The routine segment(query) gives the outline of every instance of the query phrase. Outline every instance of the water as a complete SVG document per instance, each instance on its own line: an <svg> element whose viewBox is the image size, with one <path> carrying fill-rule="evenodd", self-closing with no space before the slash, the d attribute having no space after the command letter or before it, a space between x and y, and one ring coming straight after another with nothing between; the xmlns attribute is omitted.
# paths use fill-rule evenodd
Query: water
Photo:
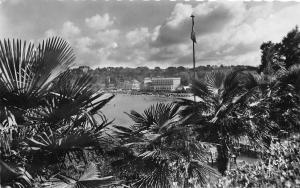
<svg viewBox="0 0 300 188"><path fill-rule="evenodd" d="M169 103L177 99L176 98L150 95L137 95L121 94L117 94L110 102L103 107L101 111L104 113L108 120L114 120L113 124L117 125L126 126L126 127L133 124L133 122L128 116L125 112L130 113L131 110L135 110L139 113L143 113L145 109L158 102ZM259 159L243 155L244 156L239 156L237 159L238 163L245 161L249 163L253 163L259 160ZM211 148L212 152L216 154L216 148ZM194 98L192 97L185 97L192 100ZM110 95L105 95L108 96Z"/></svg>
<svg viewBox="0 0 300 188"><path fill-rule="evenodd" d="M176 98L159 96L149 95L137 95L121 94L117 94L110 102L103 107L101 111L105 114L109 121L114 119L114 124L118 125L127 126L132 124L133 122L128 116L125 112L130 113L130 111L134 110L138 112L139 113L143 113L145 109L158 102L169 103L177 99Z"/></svg>

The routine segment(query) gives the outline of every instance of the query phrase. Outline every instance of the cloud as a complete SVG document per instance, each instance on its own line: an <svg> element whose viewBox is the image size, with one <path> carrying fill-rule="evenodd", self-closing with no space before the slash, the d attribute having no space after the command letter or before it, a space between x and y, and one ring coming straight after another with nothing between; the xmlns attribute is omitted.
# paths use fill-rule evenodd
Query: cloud
<svg viewBox="0 0 300 188"><path fill-rule="evenodd" d="M130 31L126 34L126 38L129 45L134 46L134 45L141 44L146 45L146 42L151 35L148 28L144 27L140 27L142 28L137 28L131 31Z"/></svg>
<svg viewBox="0 0 300 188"><path fill-rule="evenodd" d="M76 48L80 50L83 53L89 52L91 50L90 48L94 43L94 41L89 37L85 36L85 37L78 38L76 41Z"/></svg>
<svg viewBox="0 0 300 188"><path fill-rule="evenodd" d="M107 13L102 16L101 16L98 14L95 15L95 16L88 18L85 19L85 22L87 26L93 29L98 30L103 30L112 25L113 25L114 21L110 19L109 13L108 15Z"/></svg>
<svg viewBox="0 0 300 188"><path fill-rule="evenodd" d="M97 43L102 46L106 46L111 44L117 41L119 37L120 31L116 29L114 29L110 30L100 31L95 34L95 36L94 36Z"/></svg>
<svg viewBox="0 0 300 188"><path fill-rule="evenodd" d="M75 48L77 52L78 56L77 64L82 64L90 66L94 68L100 66L110 66L106 63L110 61L108 58L118 47L118 43L117 43L119 35L119 30L107 30L105 31L101 31L89 36L83 36L72 41L74 42Z"/></svg>
<svg viewBox="0 0 300 188"><path fill-rule="evenodd" d="M97 67L104 63L109 61L107 58L118 45L117 41L118 41L120 31L116 29L105 30L101 30L94 32L86 32L87 28L83 27L79 27L70 21L67 21L62 24L60 28L56 29L49 29L43 34L47 37L56 36L61 36L67 40L71 45L73 47L77 57L76 62L77 65L87 65L93 67Z"/></svg>
<svg viewBox="0 0 300 188"><path fill-rule="evenodd" d="M270 41L279 42L295 25L300 23L298 19L300 15L300 4L282 7L272 3L262 3L251 6L244 2L208 2L200 3L194 7L189 4L177 3L172 12L162 25L158 25L153 31L150 44L152 48L151 55L148 60L151 61L156 61L172 63L178 65L191 64L192 60L192 43L190 39L191 27L191 14L195 14L195 30L197 35L196 54L196 61L200 64L227 64L231 65L244 64L256 66L260 63L260 45L265 41Z"/></svg>
<svg viewBox="0 0 300 188"><path fill-rule="evenodd" d="M53 29L48 29L45 33L45 37L47 38L55 36L58 34L57 31L56 31Z"/></svg>
<svg viewBox="0 0 300 188"><path fill-rule="evenodd" d="M5 17L1 12L1 6L0 8L0 35L3 36L5 35L6 31L5 27L6 29L7 27L6 28L7 25L6 18Z"/></svg>
<svg viewBox="0 0 300 188"><path fill-rule="evenodd" d="M259 47L266 37L271 35L258 35L262 31L257 32L256 25L262 28L264 23L258 23L269 18L270 15L275 13L271 4L264 4L257 6L249 7L244 3L220 3L210 2L202 3L193 7L192 5L179 3L175 5L173 10L169 16L162 25L158 25L150 30L148 27L142 27L131 30L125 35L126 40L120 41L121 45L113 52L107 58L118 63L118 61L127 62L134 66L141 65L143 61L145 64L178 65L190 65L192 61L192 47L190 38L191 26L191 20L190 15L193 13L196 17L196 22L195 29L197 34L196 55L196 61L200 64L228 64L232 65L239 64L256 65L260 63L259 56L260 56ZM264 10L264 14L261 17L256 14ZM276 20L271 23L276 23Z"/></svg>
<svg viewBox="0 0 300 188"><path fill-rule="evenodd" d="M57 30L53 29L49 29L45 32L45 36L47 37L58 36L56 35L61 36L66 39L70 41L75 37L78 37L81 33L81 29L74 24L74 23L70 21L65 21L67 22L64 22L61 28Z"/></svg>
<svg viewBox="0 0 300 188"><path fill-rule="evenodd" d="M195 30L198 35L202 35L210 33L220 32L229 24L234 24L239 17L243 13L244 9L242 4L238 2L233 4L233 3L208 2L206 3L201 3L197 6L193 8L190 4L184 4L180 3L176 4L170 16L166 21L159 29L159 33L156 39L153 43L154 46L164 46L176 44L189 40L191 29L191 14L195 14Z"/></svg>
<svg viewBox="0 0 300 188"><path fill-rule="evenodd" d="M23 0L0 0L0 5L5 3L9 3L13 5L16 5L22 1Z"/></svg>
<svg viewBox="0 0 300 188"><path fill-rule="evenodd" d="M61 34L66 37L69 37L67 38L73 37L80 34L81 30L80 31L79 27L75 26L74 23L70 22L72 21L68 21L64 23L61 30Z"/></svg>
<svg viewBox="0 0 300 188"><path fill-rule="evenodd" d="M191 49L189 45L185 44L177 44L179 45L165 46L167 47L153 48L150 52L151 55L149 59L151 61L164 61L175 60L183 56L190 55Z"/></svg>
<svg viewBox="0 0 300 188"><path fill-rule="evenodd" d="M192 66L192 42L190 38L191 28L191 14L195 14L195 30L197 37L197 43L195 47L196 53L196 65L214 64L233 65L239 64L256 65L260 64L260 51L259 46L265 41L271 40L277 42L290 30L299 23L300 11L300 4L293 4L293 6L278 3L220 2L202 2L198 4L194 3L172 3L168 4L169 9L165 11L158 18L155 14L150 20L149 15L138 14L141 16L133 18L137 19L129 25L125 20L134 17L131 11L127 11L128 16L124 13L118 15L117 12L122 10L123 4L113 8L104 6L100 12L109 12L109 14L99 13L98 9L90 12L70 17L66 17L55 24L48 27L52 28L42 30L46 36L60 35L67 39L69 43L73 46L76 52L77 60L77 64L95 67L100 66L147 66L151 67L159 65L163 67L170 66ZM86 6L94 5L91 1L88 5ZM154 8L160 5L161 4L153 5ZM146 11L142 8L139 12ZM70 1L61 3L72 3ZM0 12L0 22L1 20L1 10ZM79 6L77 10L81 10Z"/></svg>

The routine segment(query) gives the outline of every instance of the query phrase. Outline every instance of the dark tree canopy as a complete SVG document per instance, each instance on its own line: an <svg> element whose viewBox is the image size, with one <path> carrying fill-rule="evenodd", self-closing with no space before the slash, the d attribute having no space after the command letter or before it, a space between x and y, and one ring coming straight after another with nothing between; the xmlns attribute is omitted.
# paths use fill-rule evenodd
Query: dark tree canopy
<svg viewBox="0 0 300 188"><path fill-rule="evenodd" d="M296 27L289 32L288 33L282 40L282 41L278 43L274 43L270 41L266 42L263 43L260 47L262 55L261 56L261 64L259 67L259 72L263 72L267 74L271 73L273 71L277 71L282 66L286 68L288 68L296 64L300 64L300 33L297 25Z"/></svg>

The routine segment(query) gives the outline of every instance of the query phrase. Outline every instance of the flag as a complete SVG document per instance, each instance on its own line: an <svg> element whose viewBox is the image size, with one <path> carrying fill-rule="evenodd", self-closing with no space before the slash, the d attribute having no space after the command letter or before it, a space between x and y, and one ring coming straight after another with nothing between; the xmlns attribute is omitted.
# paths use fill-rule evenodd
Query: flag
<svg viewBox="0 0 300 188"><path fill-rule="evenodd" d="M197 43L195 34L194 30L192 30L191 35L191 40L195 43Z"/></svg>
<svg viewBox="0 0 300 188"><path fill-rule="evenodd" d="M192 26L191 39L194 43L198 43L196 41L196 37L194 29L194 17L192 14L191 18L192 16Z"/></svg>

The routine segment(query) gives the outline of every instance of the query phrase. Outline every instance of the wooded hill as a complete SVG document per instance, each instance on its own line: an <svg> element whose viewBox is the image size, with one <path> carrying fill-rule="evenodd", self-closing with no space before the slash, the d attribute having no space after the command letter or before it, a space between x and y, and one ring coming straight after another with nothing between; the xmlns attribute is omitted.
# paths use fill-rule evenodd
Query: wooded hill
<svg viewBox="0 0 300 188"><path fill-rule="evenodd" d="M104 85L112 84L116 86L121 83L125 81L130 81L134 79L138 80L142 83L145 77L181 77L181 84L185 86L190 84L192 82L194 74L192 68L187 68L182 66L176 67L169 67L165 69L158 67L151 69L147 67L128 68L120 67L111 67L92 69L86 66L82 66L77 68L72 69L74 76L79 76L84 74L88 74L92 76L95 89ZM215 71L219 71L226 72L232 70L243 69L241 70L257 71L257 67L245 66L212 66L208 65L206 66L200 66L196 67L196 75L197 79L203 79L207 72Z"/></svg>

